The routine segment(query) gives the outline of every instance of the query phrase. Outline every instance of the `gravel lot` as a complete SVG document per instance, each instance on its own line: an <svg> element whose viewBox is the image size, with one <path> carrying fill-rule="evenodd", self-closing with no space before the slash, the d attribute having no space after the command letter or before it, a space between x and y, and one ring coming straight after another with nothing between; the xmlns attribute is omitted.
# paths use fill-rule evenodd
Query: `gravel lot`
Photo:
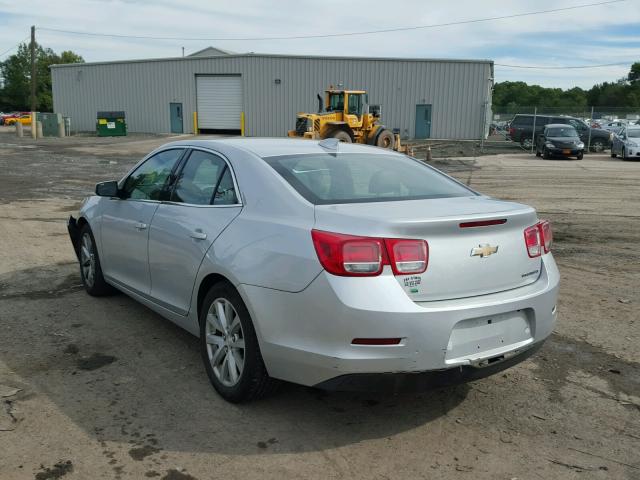
<svg viewBox="0 0 640 480"><path fill-rule="evenodd" d="M283 478L442 479L639 479L640 470L640 162L626 162L593 153L581 161L541 160L525 153L435 160L433 164L485 193L530 204L555 224L555 255L563 275L556 331L537 355L507 372L471 384L415 395L328 393L288 384L276 396L249 405L227 405L210 387L200 360L196 339L127 297L91 298L81 290L78 270L64 223L96 181L119 178L136 160L169 137L139 135L120 138L17 139L5 129L0 131L0 479L141 479Z"/></svg>

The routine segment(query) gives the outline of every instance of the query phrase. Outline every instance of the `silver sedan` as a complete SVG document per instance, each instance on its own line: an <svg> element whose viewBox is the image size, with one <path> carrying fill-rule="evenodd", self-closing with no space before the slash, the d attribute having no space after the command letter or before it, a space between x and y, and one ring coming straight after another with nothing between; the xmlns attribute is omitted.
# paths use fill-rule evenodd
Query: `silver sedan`
<svg viewBox="0 0 640 480"><path fill-rule="evenodd" d="M80 263L81 278L89 295L99 296L121 291L199 337L205 367L214 388L232 403L257 398L272 390L281 380L332 390L385 389L412 390L481 378L509 367L533 353L551 333L555 325L559 274L551 253L552 235L549 222L539 220L532 207L484 196L420 161L383 149L328 140L319 142L290 139L193 140L167 144L148 155L120 180L97 184L96 195L85 200L77 218L71 217L67 226Z"/></svg>
<svg viewBox="0 0 640 480"><path fill-rule="evenodd" d="M613 135L611 150L611 157L615 157L619 156L624 160L632 159L635 158L640 159L640 126L626 126L618 133Z"/></svg>

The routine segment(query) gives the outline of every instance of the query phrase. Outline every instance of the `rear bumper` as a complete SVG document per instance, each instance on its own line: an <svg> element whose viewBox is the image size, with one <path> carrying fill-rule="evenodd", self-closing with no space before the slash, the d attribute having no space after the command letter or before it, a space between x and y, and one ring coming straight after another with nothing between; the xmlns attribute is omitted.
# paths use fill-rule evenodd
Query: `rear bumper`
<svg viewBox="0 0 640 480"><path fill-rule="evenodd" d="M507 359L497 361L485 367L463 366L442 370L408 373L381 373L347 374L333 378L315 385L316 388L333 391L361 391L405 393L426 391L430 389L460 384L476 380L490 376L512 367L530 357L542 347L544 340L543 340Z"/></svg>
<svg viewBox="0 0 640 480"><path fill-rule="evenodd" d="M67 222L67 229L69 234L70 240L74 249L76 256L79 257L80 230L77 224L77 220L72 216L70 216Z"/></svg>
<svg viewBox="0 0 640 480"><path fill-rule="evenodd" d="M541 273L536 282L523 287L492 294L460 299L414 303L406 294L393 275L357 278L336 277L323 272L303 291L294 293L247 285L238 285L251 313L259 337L262 355L269 374L274 377L300 384L328 388L343 388L354 380L336 378L347 375L390 374L412 374L400 382L431 383L411 376L433 371L452 370L446 374L437 371L434 377L449 376L471 379L491 374L500 364L512 365L525 358L524 353L538 345L551 334L557 318L556 305L559 280L559 274L552 255L543 255ZM402 338L401 344L380 346L350 344L354 338ZM500 325L503 319L508 328L494 330L486 324Z"/></svg>

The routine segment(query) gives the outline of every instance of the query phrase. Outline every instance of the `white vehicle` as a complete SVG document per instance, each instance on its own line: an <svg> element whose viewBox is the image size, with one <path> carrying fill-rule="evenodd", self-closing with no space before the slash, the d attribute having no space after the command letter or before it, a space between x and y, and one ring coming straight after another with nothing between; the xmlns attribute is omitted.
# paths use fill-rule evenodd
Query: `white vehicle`
<svg viewBox="0 0 640 480"><path fill-rule="evenodd" d="M611 157L615 157L620 156L623 160L627 160L635 158L640 159L640 126L631 125L624 128L618 133L613 135L611 151Z"/></svg>

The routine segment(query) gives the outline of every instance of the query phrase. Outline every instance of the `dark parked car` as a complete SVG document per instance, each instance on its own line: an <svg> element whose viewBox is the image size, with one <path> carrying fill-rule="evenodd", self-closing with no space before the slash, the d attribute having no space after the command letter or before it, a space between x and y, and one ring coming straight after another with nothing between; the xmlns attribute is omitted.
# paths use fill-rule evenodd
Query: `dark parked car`
<svg viewBox="0 0 640 480"><path fill-rule="evenodd" d="M543 133L537 136L536 151L536 156L541 156L546 159L556 156L568 157L575 156L579 161L583 158L585 146L574 127L566 124L549 124L544 129Z"/></svg>
<svg viewBox="0 0 640 480"><path fill-rule="evenodd" d="M591 128L582 120L574 117L562 116L537 115L535 118L535 133L536 139L539 134L543 133L545 126L552 124L561 124L570 125L574 127L583 143L587 144L589 140L589 131L591 135L590 141L591 151L600 152L611 147L611 132L601 129ZM519 143L525 148L531 148L533 136L534 114L517 114L512 121L508 133L511 140Z"/></svg>

